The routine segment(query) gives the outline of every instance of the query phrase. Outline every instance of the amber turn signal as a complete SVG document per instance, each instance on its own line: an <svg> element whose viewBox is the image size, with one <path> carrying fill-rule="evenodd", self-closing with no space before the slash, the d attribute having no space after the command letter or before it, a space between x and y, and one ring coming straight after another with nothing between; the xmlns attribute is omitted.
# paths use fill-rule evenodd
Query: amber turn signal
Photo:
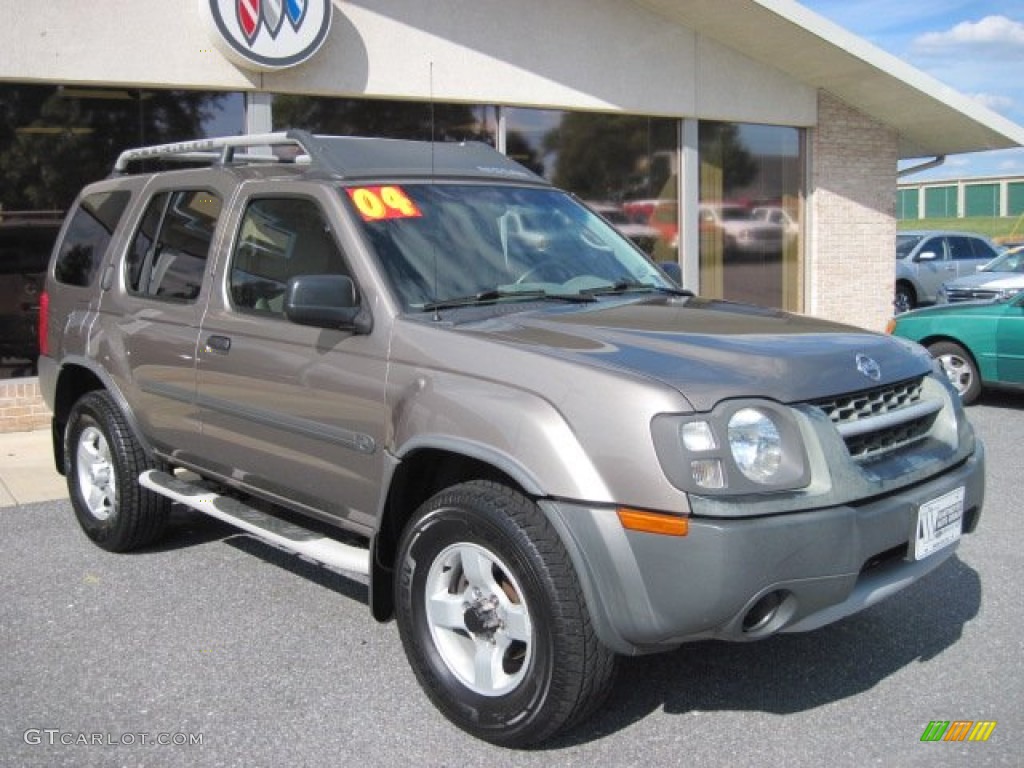
<svg viewBox="0 0 1024 768"><path fill-rule="evenodd" d="M649 533L673 536L686 536L688 532L688 518L679 516L656 513L621 507L617 509L617 514L621 524L625 529Z"/></svg>

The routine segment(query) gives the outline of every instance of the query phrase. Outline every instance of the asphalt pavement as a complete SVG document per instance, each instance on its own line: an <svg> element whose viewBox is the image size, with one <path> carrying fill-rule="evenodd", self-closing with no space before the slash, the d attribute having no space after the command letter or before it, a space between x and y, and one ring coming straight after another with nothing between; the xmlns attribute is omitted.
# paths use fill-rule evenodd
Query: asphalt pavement
<svg viewBox="0 0 1024 768"><path fill-rule="evenodd" d="M170 536L158 547L132 555L113 555L96 548L81 534L59 485L52 501L15 500L0 511L0 766L403 766L601 766L857 766L1024 766L1024 691L1019 510L1024 481L1024 394L987 396L968 413L988 447L988 496L979 531L963 539L956 557L921 582L857 616L808 634L783 636L752 644L699 643L662 655L626 660L609 703L594 719L561 740L532 751L505 750L476 741L448 724L424 697L407 665L394 624L378 625L370 618L364 584L274 549L194 512L176 510ZM921 742L927 724L936 721L996 721L988 742ZM28 460L15 443L0 443L0 464Z"/></svg>

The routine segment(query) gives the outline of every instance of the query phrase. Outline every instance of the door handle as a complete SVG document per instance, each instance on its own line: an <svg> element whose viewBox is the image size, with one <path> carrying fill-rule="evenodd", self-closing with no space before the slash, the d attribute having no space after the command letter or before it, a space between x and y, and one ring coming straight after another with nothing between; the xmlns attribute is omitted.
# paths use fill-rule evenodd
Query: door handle
<svg viewBox="0 0 1024 768"><path fill-rule="evenodd" d="M230 351L231 341L229 337L217 335L211 335L206 341L206 351L211 353L226 354Z"/></svg>

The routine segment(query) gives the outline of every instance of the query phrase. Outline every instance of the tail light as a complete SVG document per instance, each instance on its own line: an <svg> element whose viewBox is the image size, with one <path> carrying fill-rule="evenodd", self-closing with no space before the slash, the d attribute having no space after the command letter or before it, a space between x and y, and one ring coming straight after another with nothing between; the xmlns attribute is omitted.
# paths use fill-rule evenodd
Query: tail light
<svg viewBox="0 0 1024 768"><path fill-rule="evenodd" d="M48 293L44 291L39 298L39 309L38 332L39 351L40 355L49 355L48 331L49 321L49 298Z"/></svg>

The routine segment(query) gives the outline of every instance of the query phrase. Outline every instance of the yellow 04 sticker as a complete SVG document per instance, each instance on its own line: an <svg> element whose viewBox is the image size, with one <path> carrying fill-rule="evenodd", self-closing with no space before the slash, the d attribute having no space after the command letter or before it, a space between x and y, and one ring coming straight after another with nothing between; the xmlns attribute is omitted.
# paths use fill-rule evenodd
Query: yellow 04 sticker
<svg viewBox="0 0 1024 768"><path fill-rule="evenodd" d="M348 194L364 220L369 221L378 221L387 219L414 218L422 217L422 213L400 186L380 186L378 187L360 187L347 189Z"/></svg>

